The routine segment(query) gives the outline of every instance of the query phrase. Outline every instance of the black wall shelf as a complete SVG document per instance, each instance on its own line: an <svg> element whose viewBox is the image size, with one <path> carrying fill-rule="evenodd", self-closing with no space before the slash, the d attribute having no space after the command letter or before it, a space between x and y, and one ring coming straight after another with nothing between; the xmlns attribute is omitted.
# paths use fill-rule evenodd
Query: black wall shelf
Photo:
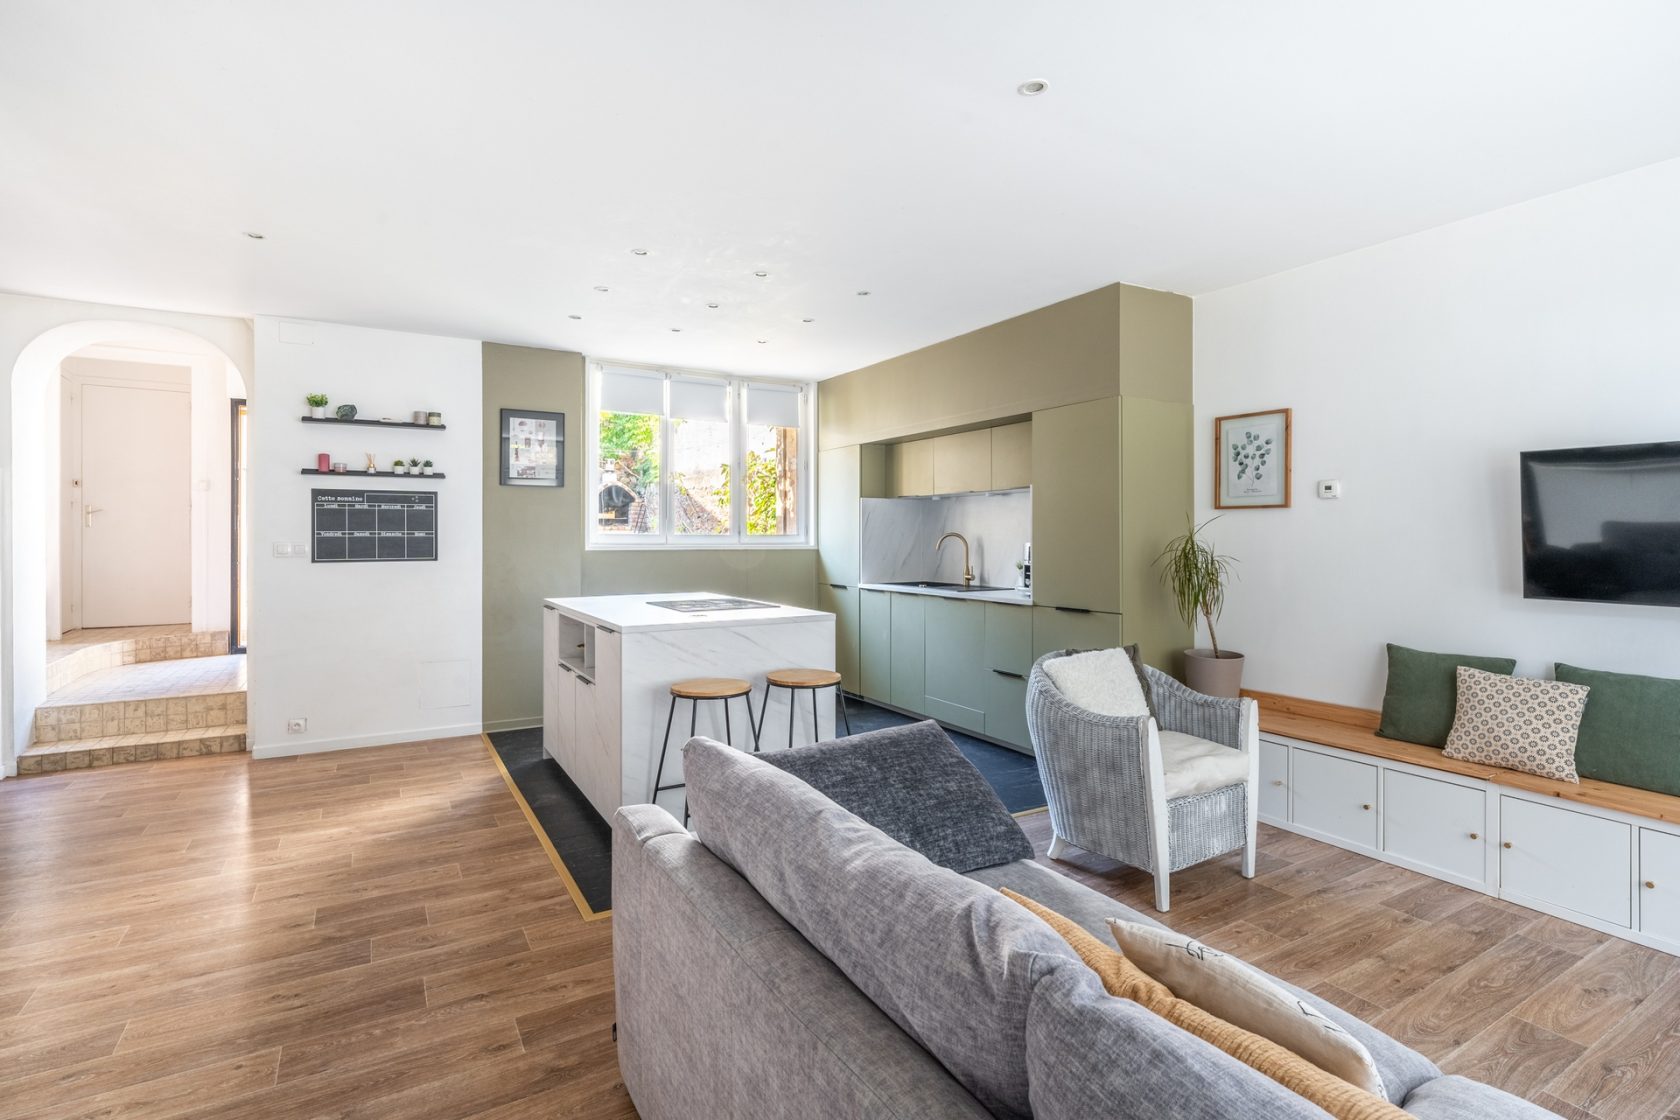
<svg viewBox="0 0 1680 1120"><path fill-rule="evenodd" d="M399 475L392 471L381 471L369 472L365 470L348 470L344 472L324 471L314 468L304 468L299 472L303 475L314 475L340 477L347 479L371 477L390 477L411 478L419 480L446 478L443 472L435 472L429 475L406 473Z"/></svg>
<svg viewBox="0 0 1680 1120"><path fill-rule="evenodd" d="M389 428L398 428L421 429L439 431L446 430L447 425L441 424L434 425L400 421L391 421L360 419L343 419L335 417L319 418L302 415L301 420L306 423L353 425Z"/></svg>

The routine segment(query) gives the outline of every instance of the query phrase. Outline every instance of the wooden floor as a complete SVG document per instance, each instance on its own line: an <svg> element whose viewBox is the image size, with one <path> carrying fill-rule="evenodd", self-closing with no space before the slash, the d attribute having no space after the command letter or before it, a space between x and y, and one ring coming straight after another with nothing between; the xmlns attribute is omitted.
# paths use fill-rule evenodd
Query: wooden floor
<svg viewBox="0 0 1680 1120"><path fill-rule="evenodd" d="M1432 1058L1445 1071L1488 1082L1577 1120L1680 1120L1680 959L1263 824L1257 878L1244 881L1236 854L1172 876L1172 910L1160 918L1176 929L1239 956L1366 1019ZM1142 873L1075 850L1062 862L1044 857L1051 833L1047 814L1021 818L1043 862L1152 916L1153 881Z"/></svg>
<svg viewBox="0 0 1680 1120"><path fill-rule="evenodd" d="M226 755L0 781L0 1117L107 1118L485 1118L634 1116L615 1064L609 921L583 922L479 737L265 761Z"/></svg>

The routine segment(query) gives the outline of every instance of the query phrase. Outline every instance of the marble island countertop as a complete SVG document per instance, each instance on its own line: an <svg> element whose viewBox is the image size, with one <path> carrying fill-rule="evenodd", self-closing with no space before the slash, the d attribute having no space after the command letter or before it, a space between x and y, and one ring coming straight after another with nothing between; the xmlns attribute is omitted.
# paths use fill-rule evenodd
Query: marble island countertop
<svg viewBox="0 0 1680 1120"><path fill-rule="evenodd" d="M1031 591L1021 591L1011 588L989 591L964 591L947 588L918 586L893 583L859 583L859 587L864 590L884 591L888 592L991 602L1014 605L1031 606L1033 602Z"/></svg>
<svg viewBox="0 0 1680 1120"><path fill-rule="evenodd" d="M767 602L762 607L685 612L658 605L663 602L693 600L746 598L706 591L683 591L679 592L557 598L544 599L544 605L573 618L624 633L666 630L773 625L834 619L830 613Z"/></svg>

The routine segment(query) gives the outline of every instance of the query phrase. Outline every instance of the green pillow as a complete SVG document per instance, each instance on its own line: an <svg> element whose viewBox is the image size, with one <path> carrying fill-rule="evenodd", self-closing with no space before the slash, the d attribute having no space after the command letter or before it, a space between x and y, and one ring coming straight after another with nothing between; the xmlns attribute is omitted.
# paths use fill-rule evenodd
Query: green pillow
<svg viewBox="0 0 1680 1120"><path fill-rule="evenodd" d="M1680 796L1680 680L1589 670L1558 663L1555 667L1556 679L1590 687L1577 742L1576 767L1582 777Z"/></svg>
<svg viewBox="0 0 1680 1120"><path fill-rule="evenodd" d="M1423 652L1389 643L1387 647L1388 675L1378 734L1387 738L1440 747L1445 745L1456 714L1457 687L1456 672L1458 667L1465 666L1507 676L1514 672L1515 659Z"/></svg>

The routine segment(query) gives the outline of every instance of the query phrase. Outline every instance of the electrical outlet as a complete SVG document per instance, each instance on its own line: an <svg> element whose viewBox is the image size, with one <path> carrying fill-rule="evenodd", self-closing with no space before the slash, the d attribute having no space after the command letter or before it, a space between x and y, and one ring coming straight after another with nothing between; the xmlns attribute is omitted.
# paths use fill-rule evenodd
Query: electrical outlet
<svg viewBox="0 0 1680 1120"><path fill-rule="evenodd" d="M307 731L307 718L294 718L287 721L287 730L288 734L300 734Z"/></svg>

